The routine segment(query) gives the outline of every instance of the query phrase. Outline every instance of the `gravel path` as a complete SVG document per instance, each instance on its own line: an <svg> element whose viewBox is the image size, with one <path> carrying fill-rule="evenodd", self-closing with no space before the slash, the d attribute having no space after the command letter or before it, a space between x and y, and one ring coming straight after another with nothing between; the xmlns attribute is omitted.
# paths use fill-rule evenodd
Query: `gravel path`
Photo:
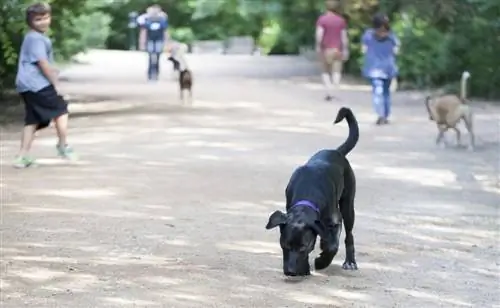
<svg viewBox="0 0 500 308"><path fill-rule="evenodd" d="M480 103L475 106L479 149L474 154L462 149L439 149L434 146L435 128L427 119L419 94L398 93L395 98L393 123L376 128L366 87L345 85L339 95L343 102L324 103L318 83L307 78L315 68L309 63L294 57L193 56L189 59L195 74L195 101L193 109L180 107L175 83L167 72L159 84L144 83L144 55L130 52L95 51L84 57L86 63L67 68L63 88L76 99L88 98L88 102L72 104L71 143L82 157L78 164L68 164L55 158L53 131L41 132L34 149L41 166L17 171L8 166L18 146L16 127L4 128L1 135L1 193L2 212L1 275L1 308L33 307L220 307L499 307L499 262L499 108ZM358 178L355 235L359 272L343 272L344 246L330 267L301 282L292 284L282 277L278 232L263 229L271 212L284 207L284 188L293 169L319 148L337 146L346 139L347 125L331 125L339 106L349 105L360 120L361 141L349 156Z"/></svg>

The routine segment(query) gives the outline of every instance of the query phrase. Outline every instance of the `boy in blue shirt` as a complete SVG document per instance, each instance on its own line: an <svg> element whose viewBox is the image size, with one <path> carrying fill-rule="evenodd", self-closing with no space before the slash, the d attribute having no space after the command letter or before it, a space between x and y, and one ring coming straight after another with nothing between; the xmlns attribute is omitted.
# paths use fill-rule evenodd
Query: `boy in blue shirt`
<svg viewBox="0 0 500 308"><path fill-rule="evenodd" d="M157 5L149 7L146 14L139 16L138 23L141 28L139 41L141 50L147 50L149 60L148 67L148 80L157 80L159 73L159 62L161 53L164 49L167 36L166 31L168 27L168 16L162 11L161 7Z"/></svg>
<svg viewBox="0 0 500 308"><path fill-rule="evenodd" d="M26 11L26 20L30 29L24 38L19 55L18 70L16 78L16 87L25 104L25 125L22 132L21 146L14 162L14 168L25 168L33 165L35 161L28 155L37 130L47 127L53 119L56 127L59 140L56 147L59 155L64 158L75 160L76 156L67 143L68 110L67 104L58 93L56 89L57 81L57 71L53 66L53 53L51 40L44 34L49 30L51 19L51 9L48 4L38 3L28 7Z"/></svg>
<svg viewBox="0 0 500 308"><path fill-rule="evenodd" d="M363 76L367 78L371 81L373 94L372 99L374 109L378 116L376 123L377 125L388 124L388 119L391 109L391 97L390 88L392 79L398 75L398 68L396 62L396 55L398 52L400 44L394 33L390 30L389 21L386 15L378 14L373 19L373 28L366 30L362 37L362 50L365 55L363 69Z"/></svg>

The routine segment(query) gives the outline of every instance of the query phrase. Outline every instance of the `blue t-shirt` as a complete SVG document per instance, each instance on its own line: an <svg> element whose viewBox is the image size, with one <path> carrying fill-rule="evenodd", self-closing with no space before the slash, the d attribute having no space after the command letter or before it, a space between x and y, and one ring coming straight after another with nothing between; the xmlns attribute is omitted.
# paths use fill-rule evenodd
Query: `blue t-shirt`
<svg viewBox="0 0 500 308"><path fill-rule="evenodd" d="M52 44L49 38L43 34L32 30L26 34L22 43L19 55L17 76L16 77L16 88L19 93L30 91L33 92L37 92L50 85L50 81L44 75L37 64L41 60L46 60L53 64L53 53Z"/></svg>
<svg viewBox="0 0 500 308"><path fill-rule="evenodd" d="M157 16L146 16L141 24L142 27L146 29L147 37L147 41L165 41L165 32L168 26L168 21L167 17L163 15Z"/></svg>
<svg viewBox="0 0 500 308"><path fill-rule="evenodd" d="M399 42L394 33L390 32L386 38L380 40L376 36L374 29L367 29L362 37L362 44L367 47L366 53L364 58L363 71L363 76L370 78L382 78L391 79L398 75L398 68L396 62L396 56L394 50L395 46L399 46Z"/></svg>

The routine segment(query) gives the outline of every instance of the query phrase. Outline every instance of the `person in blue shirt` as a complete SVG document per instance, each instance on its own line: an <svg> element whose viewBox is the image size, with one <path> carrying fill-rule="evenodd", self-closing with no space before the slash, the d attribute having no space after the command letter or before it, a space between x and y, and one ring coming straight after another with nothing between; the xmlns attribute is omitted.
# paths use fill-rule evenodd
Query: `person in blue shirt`
<svg viewBox="0 0 500 308"><path fill-rule="evenodd" d="M161 7L157 5L150 6L146 13L138 17L137 21L140 28L140 35L139 39L140 45L140 49L147 51L149 60L147 76L149 80L157 80L159 75L159 64L160 56L165 46L166 41L168 38L166 31L168 27L168 17L166 13L162 11Z"/></svg>
<svg viewBox="0 0 500 308"><path fill-rule="evenodd" d="M16 168L25 168L35 165L35 161L29 153L37 131L48 127L53 120L56 128L58 139L56 147L58 155L66 159L74 160L78 157L67 143L68 133L68 109L67 102L63 99L58 90L58 71L54 65L54 55L52 43L47 34L52 20L51 7L45 3L36 3L26 8L26 19L29 29L25 35L19 52L18 67L15 83L17 91L22 98L25 108L24 126L22 131L21 144L19 151L15 158L13 165Z"/></svg>
<svg viewBox="0 0 500 308"><path fill-rule="evenodd" d="M389 20L387 16L383 14L376 14L373 19L373 28L367 29L362 36L362 51L365 55L362 70L363 76L372 82L372 99L373 107L378 117L376 123L377 125L388 124L388 119L391 112L391 95L390 90L391 82L398 74L398 68L396 62L396 56L399 50L400 43L397 37L390 29Z"/></svg>

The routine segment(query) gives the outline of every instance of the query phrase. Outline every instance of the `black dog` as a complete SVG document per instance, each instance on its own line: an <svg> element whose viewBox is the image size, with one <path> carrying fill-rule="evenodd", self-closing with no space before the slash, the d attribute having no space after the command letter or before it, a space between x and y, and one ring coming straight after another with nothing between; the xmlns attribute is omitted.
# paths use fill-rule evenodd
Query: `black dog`
<svg viewBox="0 0 500 308"><path fill-rule="evenodd" d="M359 138L359 129L357 121L351 110L344 107L339 110L334 124L338 123L346 118L349 128L349 135L346 141L335 150L321 150L311 157L306 164L297 168L294 172L286 188L286 214L280 211L275 211L269 218L266 229L280 227L280 245L283 251L283 268L285 276L303 276L311 274L308 258L315 246L317 236L320 235L320 245L321 253L315 260L315 269L323 269L330 265L339 248L339 242L343 219L346 233L345 240L346 258L342 268L346 269L357 270L355 255L354 240L352 232L355 218L354 203L356 185L355 176L346 156L355 146Z"/></svg>

